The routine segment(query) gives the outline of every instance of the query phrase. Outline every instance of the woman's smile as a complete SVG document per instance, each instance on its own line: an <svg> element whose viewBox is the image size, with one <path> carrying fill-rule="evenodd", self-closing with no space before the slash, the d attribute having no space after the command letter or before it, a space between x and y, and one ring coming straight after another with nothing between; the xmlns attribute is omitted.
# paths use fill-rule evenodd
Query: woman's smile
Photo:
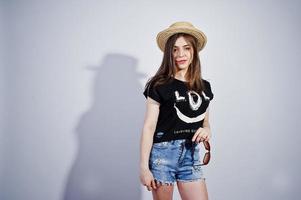
<svg viewBox="0 0 301 200"><path fill-rule="evenodd" d="M180 60L178 61L175 62L180 65L185 64L187 60Z"/></svg>

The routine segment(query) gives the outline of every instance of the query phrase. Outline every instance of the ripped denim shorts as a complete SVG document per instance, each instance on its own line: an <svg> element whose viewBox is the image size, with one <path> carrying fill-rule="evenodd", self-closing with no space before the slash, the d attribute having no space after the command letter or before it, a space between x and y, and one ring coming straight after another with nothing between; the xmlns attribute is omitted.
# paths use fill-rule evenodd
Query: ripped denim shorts
<svg viewBox="0 0 301 200"><path fill-rule="evenodd" d="M163 142L155 143L154 142L151 151L149 161L149 167L154 177L155 181L162 184L173 185L177 181L187 182L201 179L205 180L201 165L202 165L199 150L200 152L200 144L194 143L190 140L186 139L182 139L178 140L175 140Z"/></svg>

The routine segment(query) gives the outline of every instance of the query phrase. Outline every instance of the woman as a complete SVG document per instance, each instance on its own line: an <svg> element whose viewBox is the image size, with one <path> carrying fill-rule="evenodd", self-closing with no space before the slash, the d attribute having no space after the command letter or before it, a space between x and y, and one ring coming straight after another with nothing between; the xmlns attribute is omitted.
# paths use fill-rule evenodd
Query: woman
<svg viewBox="0 0 301 200"><path fill-rule="evenodd" d="M179 192L183 200L203 200L208 199L206 184L202 168L203 163L199 153L201 142L208 144L211 134L209 120L209 103L213 98L213 94L211 90L210 83L202 78L200 63L198 52L203 49L207 41L207 39L203 32L197 29L190 22L176 22L166 29L160 32L157 36L157 44L164 54L162 63L156 74L147 82L143 93L147 99L147 107L141 139L140 152L140 181L153 194L153 198L159 200L172 199L174 183L176 182L178 187Z"/></svg>

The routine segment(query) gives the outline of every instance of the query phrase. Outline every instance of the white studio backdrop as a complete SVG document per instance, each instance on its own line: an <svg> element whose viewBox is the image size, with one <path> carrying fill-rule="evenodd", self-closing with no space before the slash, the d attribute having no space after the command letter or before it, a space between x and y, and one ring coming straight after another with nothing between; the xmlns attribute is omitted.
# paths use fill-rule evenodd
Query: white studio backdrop
<svg viewBox="0 0 301 200"><path fill-rule="evenodd" d="M4 156L5 154L3 146L5 142L4 141L4 110L5 106L4 99L5 82L4 77L5 79L4 72L4 60L5 56L4 49L4 41L5 36L4 34L5 32L3 28L1 27L4 27L4 18L3 7L1 3L0 6L0 32L0 188L2 189L3 187L2 182L3 184L2 177L4 171L3 167L4 167L3 163L5 162L4 160ZM1 189L0 192L2 192Z"/></svg>
<svg viewBox="0 0 301 200"><path fill-rule="evenodd" d="M299 125L301 107L300 100L300 36L301 32L299 20L301 3L297 1L169 1L31 1L3 0L0 4L0 115L0 200L65 200L132 199L151 200L151 193L139 184L139 142L145 110L145 99L142 94L145 81L155 73L161 62L162 54L156 45L155 38L157 33L176 21L189 21L206 33L209 42L200 54L204 78L210 80L215 97L210 105L212 160L204 169L210 200L299 199L301 179L299 171L301 164L299 156L301 139ZM173 199L181 199L176 189Z"/></svg>

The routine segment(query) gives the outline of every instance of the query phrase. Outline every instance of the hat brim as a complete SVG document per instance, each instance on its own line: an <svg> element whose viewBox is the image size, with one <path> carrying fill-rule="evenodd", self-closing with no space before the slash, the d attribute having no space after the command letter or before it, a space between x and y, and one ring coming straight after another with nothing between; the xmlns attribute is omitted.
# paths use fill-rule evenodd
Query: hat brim
<svg viewBox="0 0 301 200"><path fill-rule="evenodd" d="M177 33L184 33L189 34L193 36L197 39L197 44L198 42L197 48L198 52L202 50L205 46L207 42L207 38L205 34L201 31L197 29L193 28L189 28L185 27L181 28L182 27L175 27L177 28L170 27L158 33L157 37L156 37L158 48L159 46L160 50L164 52L165 46L166 43L169 37Z"/></svg>

